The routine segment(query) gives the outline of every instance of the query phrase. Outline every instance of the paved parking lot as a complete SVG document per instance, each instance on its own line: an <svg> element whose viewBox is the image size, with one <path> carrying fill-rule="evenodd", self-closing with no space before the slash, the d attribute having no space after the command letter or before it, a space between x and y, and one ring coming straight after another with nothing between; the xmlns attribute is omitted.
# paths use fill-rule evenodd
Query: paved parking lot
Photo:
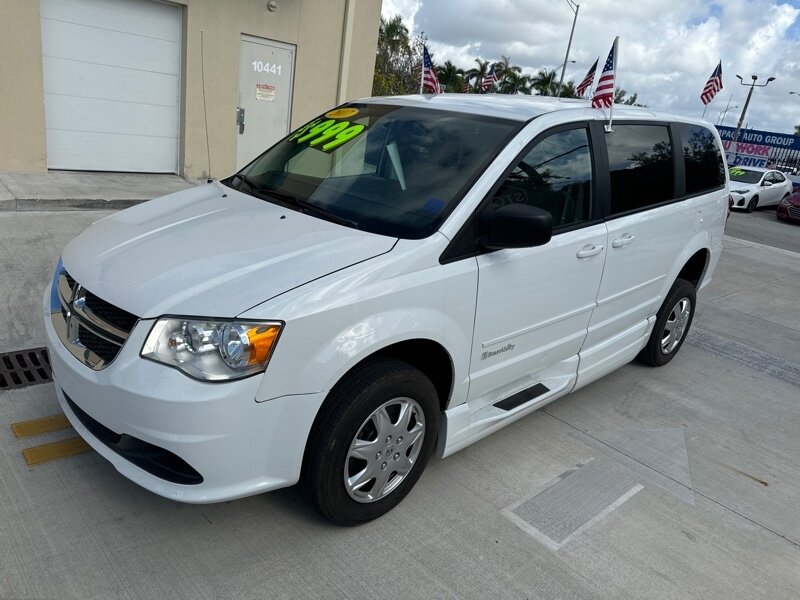
<svg viewBox="0 0 800 600"><path fill-rule="evenodd" d="M28 467L22 450L75 437L69 427L18 439L10 425L59 413L51 383L0 392L0 598L535 598L800 598L800 312L800 255L729 238L715 280L702 292L691 336L673 362L658 370L631 364L445 460L433 459L418 485L399 507L380 520L354 529L335 528L312 512L293 489L217 505L189 506L162 499L132 484L92 451ZM43 345L39 300L63 243L104 212L0 213L0 353Z"/></svg>
<svg viewBox="0 0 800 600"><path fill-rule="evenodd" d="M800 253L800 225L777 220L775 206L750 213L739 211L732 211L726 229L728 235L738 238Z"/></svg>

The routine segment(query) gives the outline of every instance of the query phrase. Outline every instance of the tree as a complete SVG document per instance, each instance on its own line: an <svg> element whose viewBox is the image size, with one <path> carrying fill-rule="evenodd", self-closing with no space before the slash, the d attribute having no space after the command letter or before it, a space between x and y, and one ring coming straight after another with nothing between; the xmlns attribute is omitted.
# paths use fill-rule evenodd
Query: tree
<svg viewBox="0 0 800 600"><path fill-rule="evenodd" d="M510 64L510 58L501 55L501 60L494 64L495 71L499 79L498 90L501 93L512 94L517 93L520 87L524 87L525 81L521 67Z"/></svg>
<svg viewBox="0 0 800 600"><path fill-rule="evenodd" d="M561 89L560 97L569 98L576 98L577 96L575 89L576 87L574 81L570 80L564 82Z"/></svg>
<svg viewBox="0 0 800 600"><path fill-rule="evenodd" d="M436 67L437 78L440 84L444 86L447 92L462 92L463 90L464 82L463 71L454 65L448 60L441 66Z"/></svg>
<svg viewBox="0 0 800 600"><path fill-rule="evenodd" d="M407 27L403 24L402 17L398 15L388 19L381 18L379 31L372 95L392 95L414 93L419 93L420 77L420 69L423 45L428 41L423 32L410 39Z"/></svg>
<svg viewBox="0 0 800 600"><path fill-rule="evenodd" d="M523 94L530 95L532 92L531 81L531 77L515 71L509 71L505 76L501 84L500 92L510 94Z"/></svg>
<svg viewBox="0 0 800 600"><path fill-rule="evenodd" d="M540 95L545 96L551 95L557 78L555 70L540 69L533 77L531 83L532 88Z"/></svg>
<svg viewBox="0 0 800 600"><path fill-rule="evenodd" d="M795 128L794 135L799 136L800 136L800 125L796 125Z"/></svg>
<svg viewBox="0 0 800 600"><path fill-rule="evenodd" d="M626 99L627 91L622 88L618 88L615 90L614 101L615 103L625 105L631 105L635 106L646 107L646 105L637 103L638 93L634 93Z"/></svg>
<svg viewBox="0 0 800 600"><path fill-rule="evenodd" d="M476 58L475 61L479 67L467 70L465 74L468 82L474 79L470 92L479 92L481 83L488 72L490 63Z"/></svg>

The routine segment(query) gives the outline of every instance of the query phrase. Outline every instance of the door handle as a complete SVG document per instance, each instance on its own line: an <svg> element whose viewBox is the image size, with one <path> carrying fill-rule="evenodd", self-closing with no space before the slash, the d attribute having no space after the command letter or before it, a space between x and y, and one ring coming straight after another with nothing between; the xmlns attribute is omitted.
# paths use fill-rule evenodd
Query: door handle
<svg viewBox="0 0 800 600"><path fill-rule="evenodd" d="M597 245L587 245L577 252L577 257L580 259L586 258L600 254L603 250L604 246L599 244Z"/></svg>
<svg viewBox="0 0 800 600"><path fill-rule="evenodd" d="M237 107L236 114L236 123L239 130L239 134L244 134L245 109L241 107Z"/></svg>
<svg viewBox="0 0 800 600"><path fill-rule="evenodd" d="M623 236L612 241L612 248L618 248L629 245L635 240L635 236L630 234L624 234Z"/></svg>

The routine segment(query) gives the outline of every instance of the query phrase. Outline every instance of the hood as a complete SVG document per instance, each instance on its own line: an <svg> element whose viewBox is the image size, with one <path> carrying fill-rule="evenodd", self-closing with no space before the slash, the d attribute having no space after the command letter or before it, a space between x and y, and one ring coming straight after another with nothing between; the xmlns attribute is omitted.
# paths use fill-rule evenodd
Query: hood
<svg viewBox="0 0 800 600"><path fill-rule="evenodd" d="M750 193L754 191L759 187L758 184L752 184L739 182L732 180L730 182L730 189L732 193L737 193L741 195Z"/></svg>
<svg viewBox="0 0 800 600"><path fill-rule="evenodd" d="M167 314L214 317L233 317L254 306L295 287L391 250L397 239L360 231L287 209L236 191L215 182L159 198L113 215L94 223L65 247L61 259L72 277L97 296L144 319Z"/></svg>

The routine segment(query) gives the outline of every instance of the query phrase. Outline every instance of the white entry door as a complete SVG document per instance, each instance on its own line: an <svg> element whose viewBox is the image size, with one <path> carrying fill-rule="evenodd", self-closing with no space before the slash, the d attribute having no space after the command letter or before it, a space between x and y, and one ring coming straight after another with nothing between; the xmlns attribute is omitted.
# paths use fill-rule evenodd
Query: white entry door
<svg viewBox="0 0 800 600"><path fill-rule="evenodd" d="M41 0L41 22L47 150L47 166L54 169L155 172L177 172L179 159L181 56L181 8L177 5L149 0Z"/></svg>
<svg viewBox="0 0 800 600"><path fill-rule="evenodd" d="M240 57L239 97L235 125L238 131L236 165L237 170L247 164L289 132L292 94L295 46L242 34Z"/></svg>

